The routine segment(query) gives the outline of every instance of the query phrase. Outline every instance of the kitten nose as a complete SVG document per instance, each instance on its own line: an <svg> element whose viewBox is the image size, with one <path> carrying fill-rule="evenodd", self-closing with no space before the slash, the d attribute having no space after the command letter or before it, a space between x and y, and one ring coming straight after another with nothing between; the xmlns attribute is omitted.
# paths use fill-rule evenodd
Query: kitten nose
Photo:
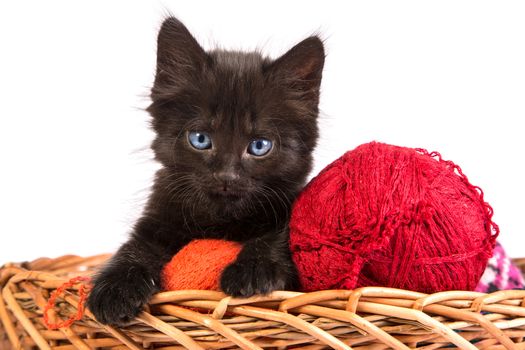
<svg viewBox="0 0 525 350"><path fill-rule="evenodd" d="M240 177L238 173L234 171L218 171L220 172L215 172L213 175L216 180L226 183L229 183L237 181Z"/></svg>

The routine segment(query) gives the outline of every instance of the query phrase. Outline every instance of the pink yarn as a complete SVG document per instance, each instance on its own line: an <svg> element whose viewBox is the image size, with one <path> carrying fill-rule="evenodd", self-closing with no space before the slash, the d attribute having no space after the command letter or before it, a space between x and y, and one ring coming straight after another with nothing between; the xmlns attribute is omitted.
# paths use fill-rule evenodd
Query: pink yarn
<svg viewBox="0 0 525 350"><path fill-rule="evenodd" d="M500 290L521 289L525 288L525 281L519 268L513 263L511 258L506 253L501 244L497 243L495 248L493 251L493 255L489 260L486 268L476 288L476 291L487 293L489 293Z"/></svg>

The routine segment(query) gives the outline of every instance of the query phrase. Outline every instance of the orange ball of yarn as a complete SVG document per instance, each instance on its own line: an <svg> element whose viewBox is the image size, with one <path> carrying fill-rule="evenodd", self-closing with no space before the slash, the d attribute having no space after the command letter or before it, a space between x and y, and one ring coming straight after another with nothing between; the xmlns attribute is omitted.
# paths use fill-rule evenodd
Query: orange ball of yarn
<svg viewBox="0 0 525 350"><path fill-rule="evenodd" d="M203 289L206 290L220 290L219 284L221 275L224 269L236 259L242 247L239 243L230 241L215 239L200 239L192 241L173 256L170 262L166 264L161 273L161 279L163 290Z"/></svg>

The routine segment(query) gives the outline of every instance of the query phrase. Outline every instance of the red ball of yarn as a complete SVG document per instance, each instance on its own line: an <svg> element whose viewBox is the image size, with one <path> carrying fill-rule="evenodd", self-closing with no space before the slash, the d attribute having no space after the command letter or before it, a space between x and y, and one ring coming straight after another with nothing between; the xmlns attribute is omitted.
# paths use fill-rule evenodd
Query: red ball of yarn
<svg viewBox="0 0 525 350"><path fill-rule="evenodd" d="M303 290L310 291L325 289L352 289L363 286L386 286L430 293L447 290L474 290L490 258L499 229L492 221L492 208L484 201L481 189L470 184L458 165L442 159L438 153L429 153L424 150L400 147L372 142L348 152L327 167L307 185L295 203L290 224L290 247L298 269Z"/></svg>

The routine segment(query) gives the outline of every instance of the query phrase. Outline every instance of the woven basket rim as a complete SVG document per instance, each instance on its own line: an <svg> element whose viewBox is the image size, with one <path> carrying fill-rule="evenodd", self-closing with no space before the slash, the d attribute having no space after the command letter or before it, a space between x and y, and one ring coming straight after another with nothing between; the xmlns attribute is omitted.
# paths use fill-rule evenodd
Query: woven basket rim
<svg viewBox="0 0 525 350"><path fill-rule="evenodd" d="M111 255L104 254L85 258L73 255L66 255L55 259L41 258L31 262L6 264L0 268L0 286L2 290L0 298L0 349L3 341L15 349L29 349L35 346L45 349L149 349L173 349L234 348L253 349L298 347L310 349L334 348L339 349L407 349L411 348L432 349L448 346L466 349L488 348L493 349L525 349L525 290L507 290L487 294L469 291L451 291L429 294L382 287L366 287L353 290L329 290L307 293L287 291L277 291L265 296L256 296L244 299L234 298L217 291L189 290L161 292L153 296L145 310L128 326L121 328L100 325L88 310L84 310L82 318L71 325L57 330L47 330L43 324L43 313L50 294L72 277L89 275ZM51 313L53 319L68 318L78 310L80 284L70 288ZM514 260L522 268L525 264L524 258Z"/></svg>

